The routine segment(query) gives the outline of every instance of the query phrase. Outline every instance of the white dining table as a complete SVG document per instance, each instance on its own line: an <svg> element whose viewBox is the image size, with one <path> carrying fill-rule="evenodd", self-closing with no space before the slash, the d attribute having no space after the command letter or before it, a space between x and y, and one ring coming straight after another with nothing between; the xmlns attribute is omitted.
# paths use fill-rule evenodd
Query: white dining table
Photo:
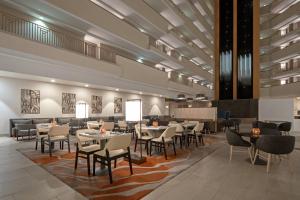
<svg viewBox="0 0 300 200"><path fill-rule="evenodd" d="M111 131L107 131L104 133L99 133L99 130L91 129L85 132L79 133L80 136L85 137L91 138L99 142L101 150L102 149L103 149L107 141L108 140L115 136L120 135L128 134L130 133L115 132Z"/></svg>
<svg viewBox="0 0 300 200"><path fill-rule="evenodd" d="M168 127L169 126L142 126L142 130L145 130L158 131L166 130Z"/></svg>
<svg viewBox="0 0 300 200"><path fill-rule="evenodd" d="M167 126L142 126L142 132L144 131L148 131L151 136L156 138L160 136L164 130L165 130L169 127Z"/></svg>

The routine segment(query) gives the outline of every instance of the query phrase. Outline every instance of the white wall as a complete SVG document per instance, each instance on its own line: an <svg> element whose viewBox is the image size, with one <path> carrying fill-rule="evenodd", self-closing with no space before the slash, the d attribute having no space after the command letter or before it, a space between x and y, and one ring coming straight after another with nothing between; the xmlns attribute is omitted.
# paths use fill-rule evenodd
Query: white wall
<svg viewBox="0 0 300 200"><path fill-rule="evenodd" d="M95 95L102 96L102 114L89 114L89 116L124 116L125 108L125 101L128 99L133 99L142 98L143 104L143 115L163 115L166 113L165 108L165 103L164 98L154 97L155 96L140 95L120 92L103 90L93 89L88 88L63 85L52 83L24 80L0 77L0 134L5 134L9 133L9 118L18 118L52 117L75 117L75 114L62 114L61 106L62 96L62 92L75 93L76 95L76 101L84 101L90 104L91 100L91 95ZM21 114L21 101L20 103L21 95L21 89L33 89L40 90L40 114ZM114 106L114 97L122 97L123 103L123 113L119 114L114 114L113 108Z"/></svg>
<svg viewBox="0 0 300 200"><path fill-rule="evenodd" d="M292 130L294 130L294 98L264 98L259 100L259 120L263 121L265 120L286 121L292 122L293 125Z"/></svg>

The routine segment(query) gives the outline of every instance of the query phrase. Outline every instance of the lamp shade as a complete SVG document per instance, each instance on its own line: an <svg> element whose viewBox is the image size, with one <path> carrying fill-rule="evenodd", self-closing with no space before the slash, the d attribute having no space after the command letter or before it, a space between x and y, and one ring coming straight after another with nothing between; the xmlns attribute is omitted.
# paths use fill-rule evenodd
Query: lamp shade
<svg viewBox="0 0 300 200"><path fill-rule="evenodd" d="M126 101L125 106L125 120L128 121L141 121L142 119L142 101L139 99L135 99L137 100L130 100Z"/></svg>

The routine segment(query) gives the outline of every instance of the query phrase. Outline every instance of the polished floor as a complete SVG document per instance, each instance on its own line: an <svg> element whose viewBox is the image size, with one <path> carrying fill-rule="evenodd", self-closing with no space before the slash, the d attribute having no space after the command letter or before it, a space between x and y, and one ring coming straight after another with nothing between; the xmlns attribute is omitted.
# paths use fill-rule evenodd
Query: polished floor
<svg viewBox="0 0 300 200"><path fill-rule="evenodd" d="M243 152L239 153L234 153L232 162L228 162L228 155L229 149L226 144L208 156L195 164L187 170L175 177L152 192L143 199L148 200L166 199L207 200L230 200L241 199L278 200L276 199L296 200L300 199L300 164L299 160L300 156L300 149L293 152L290 159L290 167L286 160L274 159L273 163L271 167L271 171L268 175L265 170L265 166L253 166L246 160L247 154ZM15 149L32 146L30 147L34 147L33 142L17 142L10 138L6 137L0 137L0 199L3 200L47 199L51 200L86 199L71 188L25 157ZM298 139L296 147L300 147L300 142ZM224 137L221 133L219 137Z"/></svg>

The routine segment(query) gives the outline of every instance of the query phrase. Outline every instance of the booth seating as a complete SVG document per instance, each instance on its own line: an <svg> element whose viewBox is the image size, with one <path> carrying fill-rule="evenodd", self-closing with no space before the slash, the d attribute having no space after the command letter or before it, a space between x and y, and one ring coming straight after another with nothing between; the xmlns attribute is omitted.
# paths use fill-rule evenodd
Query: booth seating
<svg viewBox="0 0 300 200"><path fill-rule="evenodd" d="M34 124L16 124L15 129L15 135L18 141L19 137L22 137L22 141L25 135L26 137L27 135L28 139L31 139L31 136L35 136L36 134L36 125Z"/></svg>

